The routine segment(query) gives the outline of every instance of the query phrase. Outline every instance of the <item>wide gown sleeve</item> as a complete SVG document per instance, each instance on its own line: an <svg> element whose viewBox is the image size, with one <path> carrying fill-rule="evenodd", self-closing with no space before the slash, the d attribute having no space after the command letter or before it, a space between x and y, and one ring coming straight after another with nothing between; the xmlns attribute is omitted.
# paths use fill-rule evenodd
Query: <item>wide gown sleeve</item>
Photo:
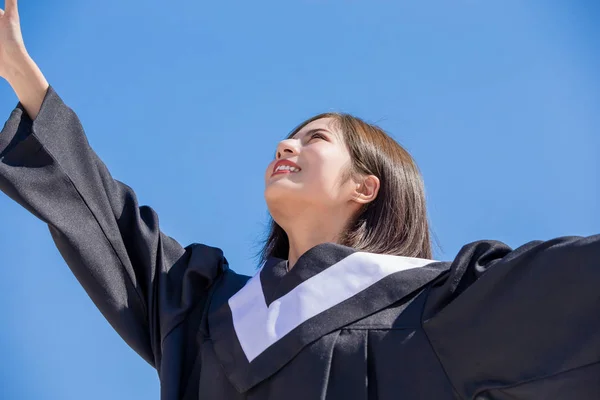
<svg viewBox="0 0 600 400"><path fill-rule="evenodd" d="M112 178L106 167L90 147L77 116L50 86L36 120L32 122L20 104L13 111L0 134L0 190L48 224L52 237L65 260L90 297L109 322L130 346L151 364L158 368L161 360L161 343L165 336L184 319L189 309L205 299L209 287L227 265L220 250L196 244L184 248L159 230L157 215L150 207L138 205L135 194L128 186Z"/></svg>
<svg viewBox="0 0 600 400"><path fill-rule="evenodd" d="M578 390L600 390L600 384L584 388L589 379L586 367L600 362L600 235L588 237L565 237L543 242L532 242L514 250L499 242L482 241L465 246L452 263L450 274L444 283L432 289L424 314L424 327L433 347L455 388L462 398L468 399L485 391L527 384L540 399L542 385L550 391L563 386L568 378ZM580 381L573 380L575 376L580 376ZM564 382L559 381L564 374Z"/></svg>

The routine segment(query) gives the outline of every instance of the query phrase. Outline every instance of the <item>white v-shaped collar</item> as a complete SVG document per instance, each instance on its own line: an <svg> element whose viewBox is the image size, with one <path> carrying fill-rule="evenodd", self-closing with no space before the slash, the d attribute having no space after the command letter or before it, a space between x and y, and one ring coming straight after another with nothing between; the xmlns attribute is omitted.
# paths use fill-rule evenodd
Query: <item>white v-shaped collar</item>
<svg viewBox="0 0 600 400"><path fill-rule="evenodd" d="M235 332L246 358L250 362L272 345L303 323L315 316L337 305L361 292L389 275L401 271L425 266L436 261L425 259L357 252L350 255L301 283L289 292L267 306L260 279L260 271L238 292L228 300Z"/></svg>

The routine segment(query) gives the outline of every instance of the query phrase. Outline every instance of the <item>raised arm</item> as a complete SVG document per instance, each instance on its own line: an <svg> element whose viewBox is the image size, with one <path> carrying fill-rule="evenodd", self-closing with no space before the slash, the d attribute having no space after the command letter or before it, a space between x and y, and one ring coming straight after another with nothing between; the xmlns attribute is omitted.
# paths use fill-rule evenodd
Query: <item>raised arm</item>
<svg viewBox="0 0 600 400"><path fill-rule="evenodd" d="M22 37L17 4L17 0L5 0L5 10L0 9L0 76L6 79L13 88L23 107L32 120L36 118L49 85L41 71L28 54Z"/></svg>
<svg viewBox="0 0 600 400"><path fill-rule="evenodd" d="M226 265L220 250L200 245L192 245L184 248L160 231L156 213L149 207L139 206L133 190L112 177L104 164L90 147L78 117L46 82L38 68L28 56L20 39L15 0L6 0L6 11L0 16L0 74L10 82L21 100L0 133L0 190L48 224L52 237L65 260L98 308L128 344L154 366L160 368L162 340L183 320L190 309L202 304L206 299L208 288Z"/></svg>

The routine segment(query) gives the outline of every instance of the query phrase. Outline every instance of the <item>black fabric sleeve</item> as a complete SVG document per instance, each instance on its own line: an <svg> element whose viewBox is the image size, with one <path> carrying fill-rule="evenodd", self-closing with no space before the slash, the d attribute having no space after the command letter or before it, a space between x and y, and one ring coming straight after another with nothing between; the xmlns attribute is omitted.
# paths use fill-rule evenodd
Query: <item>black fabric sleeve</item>
<svg viewBox="0 0 600 400"><path fill-rule="evenodd" d="M432 289L424 312L424 328L439 359L458 393L466 399L484 391L531 382L600 361L600 236L584 237L565 237L543 242L532 242L513 251L501 242L477 242L464 247L453 262L447 280Z"/></svg>
<svg viewBox="0 0 600 400"><path fill-rule="evenodd" d="M65 260L88 294L109 322L132 348L151 364L159 368L161 356L161 343L165 336L184 319L189 309L203 299L212 283L226 265L221 250L195 244L184 248L159 230L157 215L150 207L138 205L135 193L126 185L112 178L105 166L90 147L77 116L50 87L43 102L39 115L33 122L20 105L13 111L0 134L0 190L48 224L52 237Z"/></svg>

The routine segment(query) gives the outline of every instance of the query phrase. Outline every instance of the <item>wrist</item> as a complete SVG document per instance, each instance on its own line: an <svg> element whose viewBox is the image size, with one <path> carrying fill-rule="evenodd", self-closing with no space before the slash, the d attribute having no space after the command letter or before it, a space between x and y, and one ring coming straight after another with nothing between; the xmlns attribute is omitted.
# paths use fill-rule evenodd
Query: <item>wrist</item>
<svg viewBox="0 0 600 400"><path fill-rule="evenodd" d="M28 82L36 81L41 73L37 65L29 55L25 52L17 57L13 58L13 62L8 65L6 81L14 88L26 86Z"/></svg>
<svg viewBox="0 0 600 400"><path fill-rule="evenodd" d="M8 75L7 80L15 92L18 98L31 118L34 120L38 113L49 86L49 85L41 71L35 62L25 53L20 57L15 57Z"/></svg>
<svg viewBox="0 0 600 400"><path fill-rule="evenodd" d="M12 51L9 60L10 60L5 67L4 74L5 74L4 78L8 81L9 84L13 85L13 83L18 84L20 80L22 80L24 75L27 71L32 69L32 64L35 64L25 48L19 48Z"/></svg>

